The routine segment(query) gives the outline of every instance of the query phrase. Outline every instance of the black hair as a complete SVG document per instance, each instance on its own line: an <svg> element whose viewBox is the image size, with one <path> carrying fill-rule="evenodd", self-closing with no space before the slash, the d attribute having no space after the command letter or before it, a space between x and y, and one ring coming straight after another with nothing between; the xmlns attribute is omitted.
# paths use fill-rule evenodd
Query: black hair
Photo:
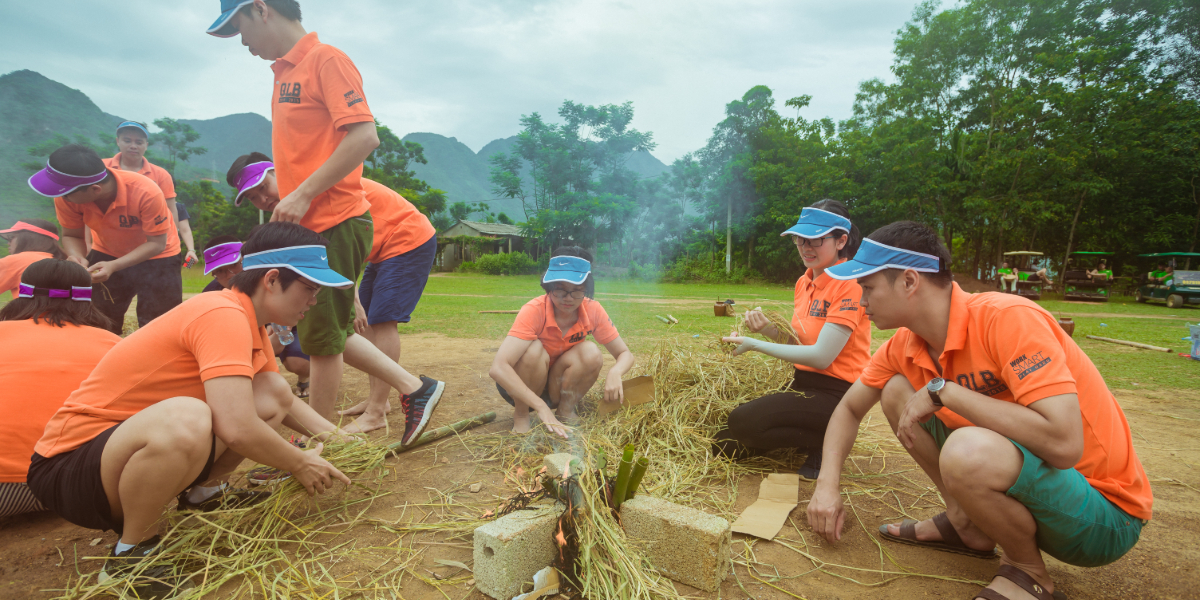
<svg viewBox="0 0 1200 600"><path fill-rule="evenodd" d="M551 258L561 256L571 256L581 258L588 261L590 264L594 262L592 255L582 247L576 246L567 246L556 248L551 254ZM584 287L585 297L594 299L594 283L593 274L589 273L587 277L582 284ZM555 282L549 283L540 283L542 287L548 294L555 289Z"/></svg>
<svg viewBox="0 0 1200 600"><path fill-rule="evenodd" d="M862 237L861 233L858 227L852 222L850 233L841 235L848 236L847 244L839 251L838 257L842 258L852 258L856 253L861 243ZM831 199L823 199L810 206L813 208L833 213L852 221L850 217L848 210L842 202Z"/></svg>
<svg viewBox="0 0 1200 600"><path fill-rule="evenodd" d="M270 162L271 158L261 152L252 152L248 154L239 156L232 164L228 171L226 180L229 185L236 189L238 186L238 182L240 174L247 165L260 162Z"/></svg>
<svg viewBox="0 0 1200 600"><path fill-rule="evenodd" d="M14 253L29 252L43 252L51 254L53 258L64 260L68 257L53 238L31 231L21 230L8 234L10 251ZM26 223L56 234L60 233L56 225L48 221L41 219L26 218L20 220Z"/></svg>
<svg viewBox="0 0 1200 600"><path fill-rule="evenodd" d="M265 4L290 21L301 22L302 19L301 8L297 0L263 0ZM250 15L253 8L253 4L248 4L241 9L241 12L246 15Z"/></svg>
<svg viewBox="0 0 1200 600"><path fill-rule="evenodd" d="M242 246L242 256L269 250L297 246L314 245L327 246L329 242L324 237L298 224L282 222L273 222L262 225ZM245 270L234 276L230 282L230 287L248 295L252 295L260 282L270 269L258 268ZM288 289L292 283L300 278L299 274L289 269L278 269L283 290Z"/></svg>
<svg viewBox="0 0 1200 600"><path fill-rule="evenodd" d="M215 246L223 244L240 242L240 239L235 236L229 235L221 235L210 238L204 247L205 251Z"/></svg>
<svg viewBox="0 0 1200 600"><path fill-rule="evenodd" d="M36 292L32 298L15 298L0 310L0 321L33 320L36 324L40 318L52 326L62 327L67 323L79 326L89 326L108 330L112 323L110 319L98 310L92 302L77 301L70 298L51 298ZM22 272L21 283L37 288L69 290L73 287L90 287L92 283L91 276L85 268L71 261L49 258L31 264Z"/></svg>
<svg viewBox="0 0 1200 600"><path fill-rule="evenodd" d="M952 283L953 277L950 270L951 260L950 254L934 230L923 224L912 221L898 221L877 229L867 237L873 241L893 247L934 256L939 259L939 271L935 273L919 273L922 277L927 279L939 288L946 288ZM894 282L901 269L886 269L884 272L890 282Z"/></svg>
<svg viewBox="0 0 1200 600"><path fill-rule="evenodd" d="M129 121L141 126L141 129L133 125L128 125L117 129L116 134L118 135L124 130L129 129L133 129L141 133L149 140L148 127L146 124L140 122L134 121Z"/></svg>
<svg viewBox="0 0 1200 600"><path fill-rule="evenodd" d="M103 161L93 149L79 144L71 144L60 147L49 156L48 165L58 172L76 176L92 176L102 171L106 172L106 177L101 183L113 178Z"/></svg>

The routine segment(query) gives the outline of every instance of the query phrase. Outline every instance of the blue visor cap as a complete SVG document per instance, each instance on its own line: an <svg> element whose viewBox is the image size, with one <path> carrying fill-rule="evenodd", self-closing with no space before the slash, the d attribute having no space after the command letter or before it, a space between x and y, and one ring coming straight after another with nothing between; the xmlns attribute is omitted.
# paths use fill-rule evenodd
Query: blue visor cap
<svg viewBox="0 0 1200 600"><path fill-rule="evenodd" d="M548 269L543 278L542 283L561 282L566 282L578 285L584 283L590 273L590 262L582 258L570 256L557 256L550 259Z"/></svg>
<svg viewBox="0 0 1200 600"><path fill-rule="evenodd" d="M912 269L919 272L936 273L940 271L940 260L935 256L888 246L865 238L855 255L851 260L825 268L825 272L832 278L840 280L850 280L864 277L885 269Z"/></svg>
<svg viewBox="0 0 1200 600"><path fill-rule="evenodd" d="M837 214L823 210L809 207L804 208L796 224L781 234L781 236L792 235L808 239L815 239L820 238L837 229L841 229L849 234L852 226L851 221Z"/></svg>
<svg viewBox="0 0 1200 600"><path fill-rule="evenodd" d="M230 21L238 9L248 4L252 4L254 0L221 0L221 16L208 28L207 33L214 36L223 38L234 37L239 33L237 28L232 25Z"/></svg>
<svg viewBox="0 0 1200 600"><path fill-rule="evenodd" d="M124 121L117 127L116 132L119 133L122 129L131 128L139 129L149 140L150 134L147 128L144 124L134 121Z"/></svg>
<svg viewBox="0 0 1200 600"><path fill-rule="evenodd" d="M353 286L353 282L330 268L327 259L327 248L319 245L304 245L263 251L243 256L242 262L244 270L259 269L287 269L318 285L343 289Z"/></svg>

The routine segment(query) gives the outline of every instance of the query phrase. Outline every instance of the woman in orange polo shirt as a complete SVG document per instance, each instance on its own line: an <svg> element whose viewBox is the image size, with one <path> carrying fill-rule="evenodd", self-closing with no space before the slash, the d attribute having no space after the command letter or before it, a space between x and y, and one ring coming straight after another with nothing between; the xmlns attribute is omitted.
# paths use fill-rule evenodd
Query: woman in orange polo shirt
<svg viewBox="0 0 1200 600"><path fill-rule="evenodd" d="M529 410L533 410L552 433L567 439L567 429L559 419L571 420L576 417L575 406L597 380L603 365L603 357L595 344L585 343L589 334L617 360L606 377L603 396L604 402L623 402L622 377L634 366L634 358L601 305L593 299L594 291L590 254L580 247L564 247L554 251L542 282L545 294L528 302L519 312L513 326L498 351L490 371L500 394L514 409L513 432L522 433L530 430Z"/></svg>
<svg viewBox="0 0 1200 600"><path fill-rule="evenodd" d="M0 498L0 517L45 510L25 483L34 446L42 435L49 420L107 352L121 339L107 330L110 321L90 303L91 277L83 267L72 262L53 258L42 258L24 269L20 279L18 296L0 311L0 361L4 368L0 370L0 426Z"/></svg>
<svg viewBox="0 0 1200 600"><path fill-rule="evenodd" d="M753 350L794 363L794 378L787 390L750 401L734 409L728 419L727 427L717 434L714 451L727 456L738 457L778 448L796 448L807 452L806 461L799 471L801 478L815 480L820 470L822 445L827 424L841 398L860 374L870 358L870 321L859 304L863 292L856 282L831 279L824 270L845 261L854 255L861 241L861 234L849 219L848 211L841 202L827 199L803 209L796 225L780 234L791 237L807 270L796 283L792 327L795 333L778 331L758 309L747 312L746 323L750 331L761 334L775 343L766 343L752 338L728 337L723 340L739 344L735 354Z"/></svg>
<svg viewBox="0 0 1200 600"><path fill-rule="evenodd" d="M0 293L11 291L13 300L18 297L18 286L23 272L30 264L47 258L66 259L66 255L58 245L58 229L53 223L40 219L26 219L16 222L11 228L0 231L0 237L8 241L10 254L0 259Z"/></svg>

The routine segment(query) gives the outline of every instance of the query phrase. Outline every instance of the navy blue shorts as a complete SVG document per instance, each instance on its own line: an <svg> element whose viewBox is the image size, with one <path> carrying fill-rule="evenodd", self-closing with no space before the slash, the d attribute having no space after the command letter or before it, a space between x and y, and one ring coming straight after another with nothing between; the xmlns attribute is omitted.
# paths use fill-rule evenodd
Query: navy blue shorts
<svg viewBox="0 0 1200 600"><path fill-rule="evenodd" d="M284 359L291 357L300 358L304 360L311 360L309 355L305 354L301 349L300 339L295 327L293 327L292 331L294 338L290 344L284 347L279 357L279 358Z"/></svg>
<svg viewBox="0 0 1200 600"><path fill-rule="evenodd" d="M380 323L393 322L407 323L423 292L436 257L437 241L436 235L422 245L402 254L378 263L367 264L359 290L359 300L368 314L368 324L372 325Z"/></svg>

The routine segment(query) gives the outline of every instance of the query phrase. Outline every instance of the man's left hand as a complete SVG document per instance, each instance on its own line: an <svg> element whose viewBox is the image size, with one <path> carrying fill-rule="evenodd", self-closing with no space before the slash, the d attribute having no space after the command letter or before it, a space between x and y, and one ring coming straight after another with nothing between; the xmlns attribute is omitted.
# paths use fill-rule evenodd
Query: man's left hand
<svg viewBox="0 0 1200 600"><path fill-rule="evenodd" d="M608 402L623 403L623 383L620 374L610 372L606 379L604 390L604 396L603 401Z"/></svg>
<svg viewBox="0 0 1200 600"><path fill-rule="evenodd" d="M101 283L106 281L119 270L114 266L112 261L103 261L90 266L88 269L91 274L93 283Z"/></svg>
<svg viewBox="0 0 1200 600"><path fill-rule="evenodd" d="M913 428L928 420L929 417L939 409L934 405L926 387L922 386L910 397L900 418L897 430L897 436L906 448L913 449L915 442L915 432ZM947 388L942 388L944 393Z"/></svg>
<svg viewBox="0 0 1200 600"><path fill-rule="evenodd" d="M303 197L296 191L293 192L281 200L275 207L271 217L271 222L286 222L299 224L301 220L308 211L313 199Z"/></svg>

